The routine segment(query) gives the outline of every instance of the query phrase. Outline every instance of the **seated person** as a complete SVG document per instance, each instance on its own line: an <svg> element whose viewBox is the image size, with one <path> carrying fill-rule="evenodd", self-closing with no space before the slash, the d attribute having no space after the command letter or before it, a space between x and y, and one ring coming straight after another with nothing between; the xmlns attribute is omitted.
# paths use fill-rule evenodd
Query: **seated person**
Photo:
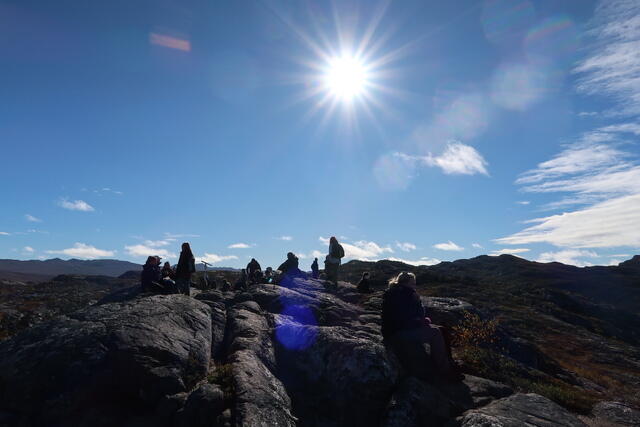
<svg viewBox="0 0 640 427"><path fill-rule="evenodd" d="M383 296L382 325L382 333L384 338L392 347L405 367L414 375L427 381L435 377L457 382L463 378L452 360L450 348L446 342L439 326L432 324L429 318L425 317L425 311L419 296L416 291L416 279L413 273L402 272L396 277L390 280L389 285ZM424 343L429 344L431 364L421 357L424 355Z"/></svg>
<svg viewBox="0 0 640 427"><path fill-rule="evenodd" d="M161 274L163 278L168 278L172 280L175 280L175 272L168 261L166 262L165 262L161 271Z"/></svg>
<svg viewBox="0 0 640 427"><path fill-rule="evenodd" d="M168 278L162 278L162 275L160 267L160 257L156 256L149 256L144 264L142 273L141 274L141 282L142 292L152 292L169 294L170 293L175 293L175 282Z"/></svg>
<svg viewBox="0 0 640 427"><path fill-rule="evenodd" d="M357 286L357 291L361 293L371 293L372 291L370 287L369 274L368 272L364 272L362 277L358 283Z"/></svg>

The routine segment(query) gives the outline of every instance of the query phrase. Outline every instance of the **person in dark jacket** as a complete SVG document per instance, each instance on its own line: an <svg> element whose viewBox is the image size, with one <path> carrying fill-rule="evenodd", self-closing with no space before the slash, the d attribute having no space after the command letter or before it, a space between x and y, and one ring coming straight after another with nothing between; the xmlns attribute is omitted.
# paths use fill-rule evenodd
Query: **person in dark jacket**
<svg viewBox="0 0 640 427"><path fill-rule="evenodd" d="M319 271L318 260L317 258L314 258L314 260L311 266L312 276L314 279L318 279L319 275Z"/></svg>
<svg viewBox="0 0 640 427"><path fill-rule="evenodd" d="M162 277L164 278L168 278L172 280L175 280L175 272L171 266L169 262L165 262L161 271Z"/></svg>
<svg viewBox="0 0 640 427"><path fill-rule="evenodd" d="M250 283L252 283L257 282L256 277L256 273L261 270L261 266L255 258L252 258L250 262L247 264L246 271Z"/></svg>
<svg viewBox="0 0 640 427"><path fill-rule="evenodd" d="M364 272L361 279L360 280L357 285L357 291L361 293L371 293L372 291L370 287L369 274L369 272Z"/></svg>
<svg viewBox="0 0 640 427"><path fill-rule="evenodd" d="M299 268L299 259L290 251L287 255L287 260L280 265L277 270L281 271L282 275L287 275L285 274L296 272Z"/></svg>
<svg viewBox="0 0 640 427"><path fill-rule="evenodd" d="M151 292L169 294L175 292L175 285L174 281L168 278L163 278L160 267L160 258L156 256L149 256L143 266L143 270L141 274L141 284L142 292Z"/></svg>
<svg viewBox="0 0 640 427"><path fill-rule="evenodd" d="M331 282L337 287L339 265L341 264L341 259L345 255L343 247L341 246L336 238L332 236L330 239L329 252L325 259L325 271L327 278L327 280Z"/></svg>
<svg viewBox="0 0 640 427"><path fill-rule="evenodd" d="M189 243L186 242L182 244L181 251L175 274L176 280L176 284L180 292L186 295L190 295L191 275L196 272L195 265L195 259L191 250Z"/></svg>
<svg viewBox="0 0 640 427"><path fill-rule="evenodd" d="M416 347L423 351L422 343L430 344L430 355L438 377L456 381L462 379L453 362L450 350L439 326L432 324L426 313L419 296L416 291L416 279L413 273L402 272L390 281L389 287L383 296L382 321L382 333L386 342L390 343L403 363L411 365L406 367L411 371L415 371L416 376L428 376L428 369L424 366L417 366L421 362L416 363L415 351Z"/></svg>
<svg viewBox="0 0 640 427"><path fill-rule="evenodd" d="M224 279L223 282L221 290L225 292L230 291L232 287L230 282L226 279Z"/></svg>

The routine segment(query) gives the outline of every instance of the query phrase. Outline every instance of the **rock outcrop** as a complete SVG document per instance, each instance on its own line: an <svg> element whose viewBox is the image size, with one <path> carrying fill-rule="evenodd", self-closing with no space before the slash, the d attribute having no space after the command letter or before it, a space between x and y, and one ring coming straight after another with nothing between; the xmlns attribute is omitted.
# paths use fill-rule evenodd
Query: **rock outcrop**
<svg viewBox="0 0 640 427"><path fill-rule="evenodd" d="M152 296L123 291L93 306L30 328L0 344L0 424L27 426L177 426L341 426L506 425L583 425L575 416L540 395L515 393L508 386L468 375L461 384L428 383L408 375L391 350L386 348L380 334L381 294L359 295L351 284L341 283L336 291L326 291L323 281L294 279L286 287L258 285L241 292L206 291L193 298L180 295ZM475 310L460 299L426 299L435 320L454 325L465 310Z"/></svg>

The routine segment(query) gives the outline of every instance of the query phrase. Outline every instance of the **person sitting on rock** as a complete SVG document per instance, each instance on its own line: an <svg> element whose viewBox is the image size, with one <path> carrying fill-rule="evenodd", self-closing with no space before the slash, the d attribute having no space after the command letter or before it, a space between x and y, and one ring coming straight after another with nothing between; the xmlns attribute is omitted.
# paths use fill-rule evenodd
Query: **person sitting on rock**
<svg viewBox="0 0 640 427"><path fill-rule="evenodd" d="M413 375L422 379L428 379L432 376L428 365L424 359L424 348L422 344L427 343L430 347L430 358L435 369L437 377L455 381L460 380L461 376L451 357L451 351L445 340L440 327L431 323L426 314L420 298L416 291L416 278L413 273L403 272L389 281L389 288L384 292L382 312L382 333L384 338L392 347L403 364Z"/></svg>
<svg viewBox="0 0 640 427"><path fill-rule="evenodd" d="M274 279L274 275L272 267L267 267L263 278L263 283L268 284L269 284L273 283Z"/></svg>
<svg viewBox="0 0 640 427"><path fill-rule="evenodd" d="M287 260L282 263L277 269L284 275L295 272L295 271L299 270L299 261L298 257L296 257L294 253L290 252L287 255Z"/></svg>
<svg viewBox="0 0 640 427"><path fill-rule="evenodd" d="M226 279L224 279L223 282L221 290L225 292L230 291L232 286L230 282Z"/></svg>
<svg viewBox="0 0 640 427"><path fill-rule="evenodd" d="M170 279L175 280L175 272L168 261L166 262L165 262L161 271L162 277L164 278L166 277Z"/></svg>
<svg viewBox="0 0 640 427"><path fill-rule="evenodd" d="M181 251L175 274L176 279L176 283L180 292L186 295L190 295L190 287L192 274L196 272L195 265L195 259L191 250L189 243L186 242L182 244Z"/></svg>
<svg viewBox="0 0 640 427"><path fill-rule="evenodd" d="M143 266L143 270L141 274L141 284L142 292L150 292L170 294L175 292L175 282L169 278L163 279L160 267L160 257L156 256L149 256Z"/></svg>
<svg viewBox="0 0 640 427"><path fill-rule="evenodd" d="M256 282L255 277L256 273L261 270L261 266L255 258L252 258L250 262L247 264L246 271L249 281L252 283Z"/></svg>
<svg viewBox="0 0 640 427"><path fill-rule="evenodd" d="M312 276L314 279L318 279L319 277L319 273L318 258L314 258L314 260L312 264L311 265Z"/></svg>
<svg viewBox="0 0 640 427"><path fill-rule="evenodd" d="M341 246L336 238L332 236L330 239L329 252L325 259L325 272L328 281L332 282L335 287L337 287L339 267L341 263L341 259L345 255L343 247Z"/></svg>
<svg viewBox="0 0 640 427"><path fill-rule="evenodd" d="M369 272L364 272L361 279L360 280L357 285L357 291L361 293L371 293L372 291L370 287Z"/></svg>

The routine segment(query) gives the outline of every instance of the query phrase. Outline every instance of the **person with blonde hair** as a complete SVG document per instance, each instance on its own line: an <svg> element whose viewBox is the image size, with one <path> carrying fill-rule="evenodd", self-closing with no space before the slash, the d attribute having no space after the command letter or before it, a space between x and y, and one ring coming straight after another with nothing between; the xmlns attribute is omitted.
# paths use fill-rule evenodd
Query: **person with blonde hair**
<svg viewBox="0 0 640 427"><path fill-rule="evenodd" d="M415 375L421 377L433 377L430 366L426 366L422 357L424 355L423 344L429 344L431 362L436 371L435 376L455 381L461 379L461 375L453 363L449 347L445 341L443 334L439 326L432 324L426 313L419 296L416 291L416 276L409 272L402 272L389 281L389 287L383 295L382 324L382 333L385 339L392 347L405 367Z"/></svg>

